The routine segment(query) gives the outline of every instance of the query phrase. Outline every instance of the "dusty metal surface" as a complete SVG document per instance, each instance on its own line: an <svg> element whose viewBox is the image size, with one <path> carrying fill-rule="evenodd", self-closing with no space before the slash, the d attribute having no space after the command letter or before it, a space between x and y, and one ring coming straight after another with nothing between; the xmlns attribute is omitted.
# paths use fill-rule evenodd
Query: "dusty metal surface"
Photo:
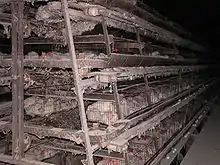
<svg viewBox="0 0 220 165"><path fill-rule="evenodd" d="M68 41L69 53L71 57L72 64L72 68L74 80L75 87L76 91L76 95L78 103L80 114L80 119L81 123L82 131L84 134L84 138L86 149L86 150L87 156L86 154L88 165L94 165L93 154L92 148L88 132L88 127L87 122L85 109L83 97L83 93L80 82L81 80L78 72L78 68L76 58L76 54L74 44L71 27L70 21L70 17L68 12L69 8L68 9L68 4L67 0L63 0L61 1L62 5L62 9L64 14L64 18L66 27L66 33Z"/></svg>
<svg viewBox="0 0 220 165"><path fill-rule="evenodd" d="M70 142L59 140L52 140L47 142L46 142L42 145L43 147L57 150L60 150L73 153L76 154L84 154L86 153L84 148L82 146L78 146ZM106 157L110 157L120 160L124 160L123 155L121 153L111 152L110 153L106 150L99 150L93 153L95 154L92 155L99 157L105 158Z"/></svg>
<svg viewBox="0 0 220 165"><path fill-rule="evenodd" d="M78 67L81 68L87 67L88 68L101 68L122 67L130 67L149 66L153 66L174 65L178 65L182 64L186 65L190 65L198 63L199 61L195 59L183 59L169 58L161 56L161 57L148 56L132 55L120 54L112 53L110 58L101 58L103 57L96 59L77 59ZM59 59L51 58L47 59L38 57L33 59L28 59L27 57L24 61L24 65L28 67L42 67L51 68L55 67L60 68L71 68L71 61L69 57L67 56L62 56L64 57L63 59ZM3 66L7 67L11 65L11 59L0 59L0 63L2 67Z"/></svg>
<svg viewBox="0 0 220 165"><path fill-rule="evenodd" d="M24 116L24 90L23 65L23 61L24 57L23 52L23 17L24 3L23 1L19 1L17 2L12 2L12 37L12 56L13 60L12 67L12 80L13 78L12 85L12 138L12 155L14 159L20 159L24 158L24 122L23 124Z"/></svg>
<svg viewBox="0 0 220 165"><path fill-rule="evenodd" d="M108 132L103 131L99 132L101 133L100 135L96 134L94 137L93 132L93 130L90 134L91 138L91 141L100 141L104 142L105 140L113 138L115 135L116 137L119 132L120 134L120 128L117 132L115 129L114 133L112 132L106 133ZM43 137L44 135L47 136L49 135L50 136L47 132L41 132ZM183 104L185 105L183 102L181 105ZM186 99L185 103L187 101ZM123 128L122 126L121 130ZM61 133L63 131L59 132ZM52 128L51 131L53 130ZM60 129L62 130L64 129ZM40 135L40 132L39 133Z"/></svg>
<svg viewBox="0 0 220 165"><path fill-rule="evenodd" d="M63 161L69 165L79 162L78 158L85 159L82 163L91 165L95 163L101 164L115 164L128 165L150 163L156 164L157 160L161 159L168 150L165 146L168 142L173 145L198 116L198 110L208 102L211 89L215 81L207 76L208 61L198 57L200 52L204 52L205 48L195 42L189 34L176 24L171 23L138 0L110 0L106 1L100 0L84 1L86 0L69 1L25 0L25 11L22 5L24 1L12 1L12 5L0 2L0 33L0 37L12 39L12 53L0 53L0 90L10 92L12 87L12 101L8 99L0 102L0 129L10 137L10 130L12 130L12 157L1 155L0 160L14 164L46 164L33 161L33 159L41 161L55 155L59 152L68 152L76 154L82 154L86 156L80 156L61 153ZM11 140L7 138L8 149L11 145ZM0 95L10 98L4 92ZM0 44L0 48L9 46ZM101 162L97 157L104 158ZM172 138L179 133L173 140Z"/></svg>
<svg viewBox="0 0 220 165"><path fill-rule="evenodd" d="M171 43L174 43L178 45L185 46L189 47L195 50L203 50L203 47L191 41L184 39L173 33L149 22L148 21L136 16L121 9L114 10L97 5L95 6L87 3L81 2L76 3L74 2L70 2L70 6L79 10L70 9L69 12L72 18L76 20L76 24L72 22L72 26L78 27L74 34L80 34L84 31L88 31L94 28L95 24L93 21L102 22L102 17L101 19L100 14L104 16L108 24L109 25L117 28L121 28L128 31L132 32L136 32L136 27L141 28L141 33L156 39L159 40ZM36 14L36 18L29 21L32 22L27 29L27 34L31 30L40 36L43 36L46 38L51 38L55 37L55 31L63 36L62 30L64 29L62 22L61 15L61 5L59 1L55 2L51 2L44 6L39 7L38 11ZM84 14L84 12L87 8L91 8L98 11L96 17L89 16ZM52 26L50 29L48 25L53 25L53 23L59 23L59 28ZM40 22L40 26L36 24L33 24L38 21ZM81 22L87 20L86 24ZM43 35L42 34L43 31Z"/></svg>
<svg viewBox="0 0 220 165"><path fill-rule="evenodd" d="M28 124L29 125L25 125L25 132L26 132L37 135L37 136L42 138L43 137L58 137L64 139L68 139L74 141L75 141L78 143L82 143L82 133L79 131L75 131L73 132L70 130L65 129L48 127L42 126L36 126ZM119 129L120 127L119 126L116 130L112 130L112 132L106 133L102 131L100 133L102 134L98 134L94 135L92 129L91 132L89 133L90 135L91 141L97 141L104 142L107 140L109 140L117 136L121 132L120 130L123 130L123 124L121 128L122 129ZM187 99L183 101L187 102L189 100ZM184 104L183 102L181 105ZM60 121L62 120L57 120ZM69 114L68 116L70 116ZM118 129L118 132L117 130Z"/></svg>
<svg viewBox="0 0 220 165"><path fill-rule="evenodd" d="M100 15L103 15L108 25L118 28L119 27L122 29L132 32L136 32L136 27L140 27L140 28L144 29L141 33L157 39L160 40L181 45L185 45L187 42L188 47L190 42L181 38L173 33L170 32L154 25L147 21L137 17L137 16L133 15L122 10L120 11L115 11L103 8L98 6L96 10L101 10L96 17L89 16L84 14L83 11L79 11L72 9L69 10L69 12L72 17L72 19L81 20L79 19L84 19L88 21L102 22L102 17L101 19ZM44 15L39 15L39 16L38 20L49 21L47 20L48 18L51 22L52 21L51 17L53 16L57 9L59 9L60 4L56 2L52 3L51 3L47 6L42 7L40 11L41 13L45 12L48 14L46 18L46 19L42 17ZM86 7L88 8L91 7L95 7L89 4L83 3L76 4L72 3L71 2L70 6L77 6L79 9L82 5L82 9ZM197 44L191 44L196 46L191 49L201 49L201 47L196 45ZM127 24L126 26L124 25Z"/></svg>
<svg viewBox="0 0 220 165"><path fill-rule="evenodd" d="M204 104L200 98L196 103L190 102L189 106L181 108L178 112L164 120L157 126L151 130L148 131L144 134L129 141L128 154L130 164L156 164L160 162L168 150L181 138L182 138L185 142L189 135L189 131L191 132L196 129L201 121L209 111L208 107L212 104ZM126 163L116 158L105 158L100 163L101 165L107 163L116 163L124 165ZM190 115L187 113L195 114L195 116L191 116L188 118L184 117L184 115ZM175 154L176 149L172 149L171 154ZM182 137L182 135L183 134L186 136ZM169 161L169 158L166 160ZM197 105L202 105L200 106Z"/></svg>
<svg viewBox="0 0 220 165"><path fill-rule="evenodd" d="M24 109L27 115L34 116L47 116L53 113L60 112L58 111L63 111L71 109L75 109L77 106L77 101L69 99L70 100L65 99L55 98L44 98L38 97L32 96L34 97L30 97L26 99L25 98L24 105Z"/></svg>

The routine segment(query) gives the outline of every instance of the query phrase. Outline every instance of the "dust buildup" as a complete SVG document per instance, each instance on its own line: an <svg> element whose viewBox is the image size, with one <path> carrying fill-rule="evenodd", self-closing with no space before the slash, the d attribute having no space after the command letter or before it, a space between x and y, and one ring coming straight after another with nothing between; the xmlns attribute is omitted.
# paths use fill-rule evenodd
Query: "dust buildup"
<svg viewBox="0 0 220 165"><path fill-rule="evenodd" d="M73 88L73 84L74 80L71 72L64 70L60 70L56 71L44 69L37 69L35 70L25 70L24 77L25 84L25 88L28 89L28 88L33 89L37 88L37 90L45 89L49 90L51 88L58 90L64 90L71 91L71 88Z"/></svg>
<svg viewBox="0 0 220 165"><path fill-rule="evenodd" d="M74 109L72 109L65 111L55 113L48 116L46 116L39 118L32 119L31 122L32 124L44 126L50 126L58 128L70 129L75 130L80 130L81 128L80 118L80 114L78 108Z"/></svg>
<svg viewBox="0 0 220 165"><path fill-rule="evenodd" d="M43 5L39 7L37 12L36 13L36 17L35 15L36 20L41 21L42 21L49 23L51 22L56 23L61 22L63 21L62 16L63 15L61 11L61 3L59 2L49 2L48 5Z"/></svg>
<svg viewBox="0 0 220 165"><path fill-rule="evenodd" d="M71 27L72 29L72 34L75 35L80 35L84 32L93 30L95 28L96 24L96 23L91 22L87 21L79 21L81 22L74 23L73 22Z"/></svg>
<svg viewBox="0 0 220 165"><path fill-rule="evenodd" d="M54 22L49 23L45 23L41 21L39 21L38 24L33 24L31 25L31 31L40 38L52 39L54 40L63 41L67 41L65 40L66 34L65 36L66 31L63 22L53 23ZM71 22L71 24L72 32L73 36L80 35L84 32L93 30L95 27L96 23L91 22L87 21L81 21L77 22ZM28 33L29 35L28 31L30 31L30 29L27 29L27 35Z"/></svg>
<svg viewBox="0 0 220 165"><path fill-rule="evenodd" d="M65 36L66 31L65 28L62 15L63 15L61 11L61 3L59 2L49 2L48 5L42 6L39 7L35 17L38 23L39 22L41 23L36 24L31 28L34 33L35 34L39 37L44 38L48 38L56 40L65 41L66 41ZM71 24L72 32L73 36L80 35L84 32L90 31L94 29L97 23L89 21L82 20L81 17L75 16L76 15L71 15Z"/></svg>
<svg viewBox="0 0 220 165"><path fill-rule="evenodd" d="M46 97L38 97L32 96L34 97L30 97L26 99L25 98L24 105L25 111L27 115L34 116L47 116L55 112L57 112L72 109L70 108L74 108L77 106L77 102L75 100L56 98Z"/></svg>

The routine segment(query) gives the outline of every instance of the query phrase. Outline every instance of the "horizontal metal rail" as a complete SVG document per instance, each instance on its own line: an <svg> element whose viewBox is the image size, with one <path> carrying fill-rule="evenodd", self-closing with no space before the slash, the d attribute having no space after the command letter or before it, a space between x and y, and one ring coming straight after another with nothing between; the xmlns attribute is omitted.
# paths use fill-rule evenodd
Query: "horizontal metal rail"
<svg viewBox="0 0 220 165"><path fill-rule="evenodd" d="M109 101L114 102L115 100L114 101L114 96L111 94L99 94L94 93L90 94L84 94L84 95L83 99L89 101ZM29 93L24 95L30 96L34 96L47 97L61 98L70 99L76 99L76 97L74 96L66 96L52 95L34 94Z"/></svg>
<svg viewBox="0 0 220 165"><path fill-rule="evenodd" d="M205 63L203 61L199 61L196 59L184 59L172 58L168 58L161 56L154 56L142 55L137 55L121 54L111 53L111 57L103 57L92 59L77 59L78 68L84 68L82 67L92 68L96 68L127 67L132 67L149 66L153 66L174 65L189 65L201 63ZM34 59L28 58L24 59L24 66L29 67L37 67L54 68L52 67L61 68L71 68L71 59L67 57L67 58L57 60L52 58L50 59L38 58L40 59ZM9 58L0 58L0 66L5 67L10 67L12 62L13 61Z"/></svg>
<svg viewBox="0 0 220 165"><path fill-rule="evenodd" d="M86 154L85 149L83 147L77 146L73 144L68 144L67 142L63 143L56 142L50 141L52 142L47 142L42 144L42 148L43 147L47 148L61 151L70 152L76 154ZM98 157L105 158L113 158L118 160L122 160L123 161L124 159L123 154L114 152L110 152L110 153L106 150L100 149L102 150L99 150L93 153L93 155Z"/></svg>

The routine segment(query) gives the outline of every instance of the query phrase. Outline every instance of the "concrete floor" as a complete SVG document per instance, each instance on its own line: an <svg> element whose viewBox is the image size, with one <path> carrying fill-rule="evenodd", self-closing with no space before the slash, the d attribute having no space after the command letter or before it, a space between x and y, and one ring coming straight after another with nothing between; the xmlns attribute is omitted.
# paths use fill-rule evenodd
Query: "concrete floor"
<svg viewBox="0 0 220 165"><path fill-rule="evenodd" d="M204 127L204 128L195 140L181 164L182 165L220 165L220 105L219 105L214 108L212 113Z"/></svg>

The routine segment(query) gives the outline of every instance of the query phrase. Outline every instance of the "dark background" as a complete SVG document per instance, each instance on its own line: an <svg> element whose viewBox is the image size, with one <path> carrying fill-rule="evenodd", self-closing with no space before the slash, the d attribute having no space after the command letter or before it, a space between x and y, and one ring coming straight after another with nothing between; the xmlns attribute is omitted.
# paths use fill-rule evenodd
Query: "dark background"
<svg viewBox="0 0 220 165"><path fill-rule="evenodd" d="M218 49L219 47L220 49L220 4L219 0L208 0L210 1L202 0L199 1L197 0L144 0L142 1L169 19L179 24L184 28L190 32L192 33L192 35L201 40L210 48L208 49L214 53L217 53Z"/></svg>

